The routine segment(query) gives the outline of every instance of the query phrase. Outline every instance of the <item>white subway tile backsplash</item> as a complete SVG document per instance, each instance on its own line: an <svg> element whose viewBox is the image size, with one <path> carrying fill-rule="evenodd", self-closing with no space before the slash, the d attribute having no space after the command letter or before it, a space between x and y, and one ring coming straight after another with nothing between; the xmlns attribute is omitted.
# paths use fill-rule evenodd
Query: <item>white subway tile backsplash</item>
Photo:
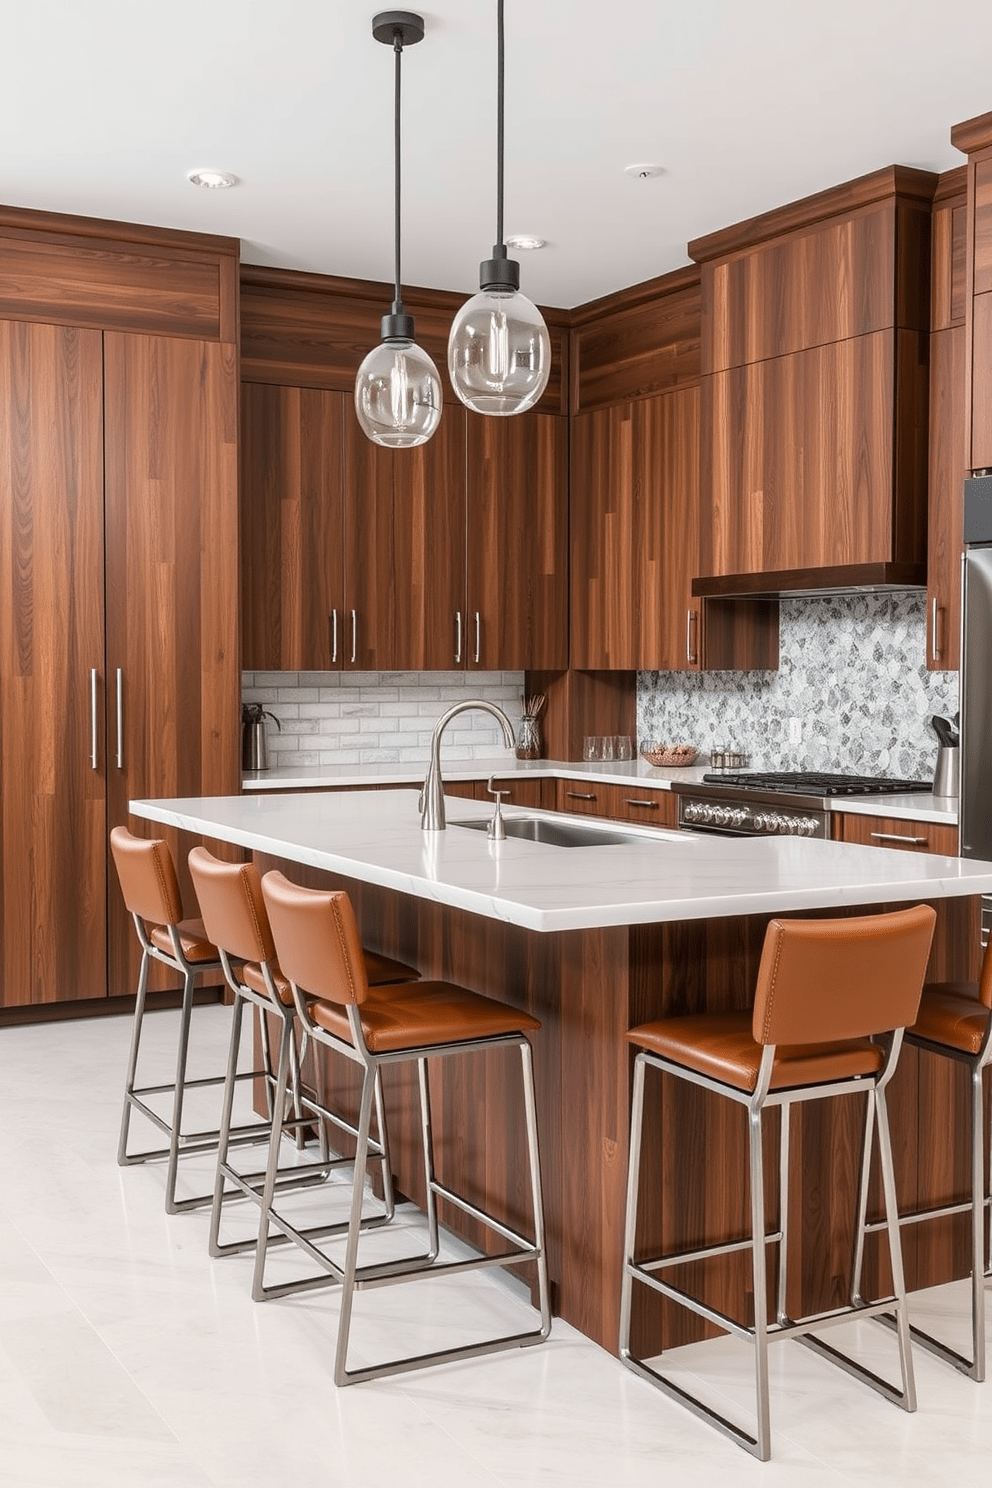
<svg viewBox="0 0 992 1488"><path fill-rule="evenodd" d="M246 702L262 702L281 722L281 733L271 723L267 732L268 746L282 768L310 765L419 764L425 761L436 719L455 702L477 697L499 704L517 726L524 673L509 672L471 673L453 671L428 673L308 672L244 672L243 697ZM488 714L482 712L462 714L444 735L444 759L488 759L504 749L500 727Z"/></svg>

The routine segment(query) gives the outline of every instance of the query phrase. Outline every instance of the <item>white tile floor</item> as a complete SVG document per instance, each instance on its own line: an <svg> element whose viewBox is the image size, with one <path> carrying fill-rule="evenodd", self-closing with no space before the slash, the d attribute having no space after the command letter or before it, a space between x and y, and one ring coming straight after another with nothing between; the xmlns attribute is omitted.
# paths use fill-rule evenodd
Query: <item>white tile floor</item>
<svg viewBox="0 0 992 1488"><path fill-rule="evenodd" d="M793 1343L773 1348L773 1461L759 1465L558 1321L545 1345L336 1391L330 1373L337 1303L333 1289L257 1306L249 1298L250 1259L207 1259L205 1214L164 1215L160 1168L118 1169L114 1153L128 1020L95 1019L0 1031L0 1480L4 1488L250 1488L254 1487L375 1488L400 1480L405 1488L551 1484L580 1488L776 1483L802 1488L831 1484L987 1483L992 1449L992 1382L978 1386L922 1355L916 1360L920 1409L909 1417ZM364 1324L355 1341L370 1348L406 1323L446 1325L517 1307L515 1298L485 1275L360 1295ZM728 1340L684 1351L679 1363L704 1372L726 1399L749 1404L748 1354ZM957 1316L963 1338L968 1296L961 1284L916 1298L915 1307ZM226 1009L198 1009L199 1047L218 1057L225 1041ZM149 1019L150 1047L172 1048L176 1016L162 1012ZM858 1337L880 1360L891 1359L889 1335L864 1325Z"/></svg>

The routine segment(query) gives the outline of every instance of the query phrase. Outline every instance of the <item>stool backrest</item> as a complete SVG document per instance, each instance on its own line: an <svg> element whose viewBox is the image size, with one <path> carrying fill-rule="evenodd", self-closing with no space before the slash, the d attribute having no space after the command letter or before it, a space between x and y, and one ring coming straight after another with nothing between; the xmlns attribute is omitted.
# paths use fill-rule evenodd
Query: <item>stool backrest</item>
<svg viewBox="0 0 992 1488"><path fill-rule="evenodd" d="M786 1045L823 1043L878 1034L909 1026L916 1020L936 917L933 908L922 905L878 915L822 920L772 920L768 926L758 973L753 1020L753 1038L761 1044Z"/></svg>
<svg viewBox="0 0 992 1488"><path fill-rule="evenodd" d="M369 993L360 936L349 897L344 891L319 891L296 886L277 871L270 871L261 881L277 956L283 974L300 989L322 1000L342 1004L361 1004Z"/></svg>
<svg viewBox="0 0 992 1488"><path fill-rule="evenodd" d="M163 839L144 839L135 836L123 827L115 827L110 834L110 842L125 904L128 910L144 921L163 926L177 925L183 918L182 899L174 863L168 844Z"/></svg>
<svg viewBox="0 0 992 1488"><path fill-rule="evenodd" d="M253 863L236 864L221 861L199 845L190 852L188 861L206 933L210 941L238 960L256 963L274 961L275 953L271 930L262 894L260 874Z"/></svg>
<svg viewBox="0 0 992 1488"><path fill-rule="evenodd" d="M979 999L985 1007L992 1009L992 935L986 946L981 969L979 983Z"/></svg>

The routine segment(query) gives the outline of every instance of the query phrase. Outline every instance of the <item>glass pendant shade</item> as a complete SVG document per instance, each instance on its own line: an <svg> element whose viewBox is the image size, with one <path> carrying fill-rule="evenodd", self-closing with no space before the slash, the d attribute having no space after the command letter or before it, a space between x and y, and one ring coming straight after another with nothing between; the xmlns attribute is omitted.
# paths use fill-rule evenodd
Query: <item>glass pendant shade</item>
<svg viewBox="0 0 992 1488"><path fill-rule="evenodd" d="M474 412L491 416L510 416L531 408L540 398L548 383L551 363L551 345L547 327L537 307L519 291L490 285L465 303L457 314L451 328L448 349L448 370L457 397Z"/></svg>
<svg viewBox="0 0 992 1488"><path fill-rule="evenodd" d="M366 436L375 443L388 448L409 448L426 443L434 434L441 416L442 392L439 374L430 356L412 340L383 340L366 356L360 367L355 383L355 404L358 420Z"/></svg>

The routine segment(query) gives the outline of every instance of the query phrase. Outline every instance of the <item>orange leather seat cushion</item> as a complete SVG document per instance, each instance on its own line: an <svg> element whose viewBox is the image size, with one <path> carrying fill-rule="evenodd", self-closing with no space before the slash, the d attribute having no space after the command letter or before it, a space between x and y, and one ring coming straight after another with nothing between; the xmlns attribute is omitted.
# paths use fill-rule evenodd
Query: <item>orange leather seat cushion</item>
<svg viewBox="0 0 992 1488"><path fill-rule="evenodd" d="M397 984L405 985L419 980L419 973L413 968L391 958L368 952L363 952L366 970L366 976L370 986ZM261 968L257 963L244 963L241 972L245 985L265 996L266 990ZM293 1001L291 984L278 967L273 966L273 979L281 1001L288 1005Z"/></svg>
<svg viewBox="0 0 992 1488"><path fill-rule="evenodd" d="M219 951L207 938L202 919L187 919L176 925L184 957L190 962L219 962ZM149 938L156 947L170 956L175 956L168 928L163 926L154 926L149 928Z"/></svg>
<svg viewBox="0 0 992 1488"><path fill-rule="evenodd" d="M752 1037L752 1012L676 1017L635 1028L626 1035L629 1041L664 1058L743 1091L754 1091L763 1049ZM883 1051L866 1039L853 1039L829 1044L778 1046L769 1088L780 1089L823 1083L878 1072L883 1062Z"/></svg>
<svg viewBox="0 0 992 1488"><path fill-rule="evenodd" d="M916 1022L908 1032L912 1035L965 1052L975 1054L979 1052L988 1027L990 1012L978 999L976 986L970 982L925 985Z"/></svg>
<svg viewBox="0 0 992 1488"><path fill-rule="evenodd" d="M434 980L401 985L394 993L372 993L359 1007L364 1038L371 1052L390 1052L533 1031L540 1027L539 1021L525 1012L449 983ZM343 1042L352 1042L346 1007L325 1001L316 1001L310 1004L310 1013L316 1023Z"/></svg>

